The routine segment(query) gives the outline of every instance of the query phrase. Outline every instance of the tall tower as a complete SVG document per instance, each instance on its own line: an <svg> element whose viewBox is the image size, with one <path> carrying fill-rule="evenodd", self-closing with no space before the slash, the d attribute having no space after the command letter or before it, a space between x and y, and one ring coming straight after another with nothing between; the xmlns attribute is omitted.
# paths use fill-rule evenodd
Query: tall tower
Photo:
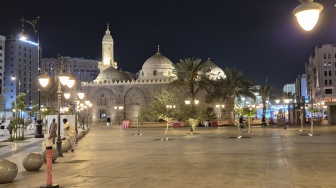
<svg viewBox="0 0 336 188"><path fill-rule="evenodd" d="M117 63L118 62L114 62L114 50L113 45L114 47L113 39L110 33L109 26L109 24L107 24L107 29L105 32L105 34L102 41L102 60L103 61L99 62L98 68L99 68L101 72L106 69L112 66L116 69L118 68Z"/></svg>

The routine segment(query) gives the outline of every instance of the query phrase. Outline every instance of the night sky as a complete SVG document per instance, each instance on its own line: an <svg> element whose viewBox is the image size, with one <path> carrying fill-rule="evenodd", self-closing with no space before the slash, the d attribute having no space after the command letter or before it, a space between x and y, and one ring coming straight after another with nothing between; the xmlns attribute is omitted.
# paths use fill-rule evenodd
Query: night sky
<svg viewBox="0 0 336 188"><path fill-rule="evenodd" d="M93 1L67 0L50 1L46 0L32 0L28 1L16 0L6 0L1 2L2 11L0 11L0 35L17 35L21 30L20 18L33 19L40 15L40 42L43 52L43 58L56 57L59 52L62 56L81 57L86 57L94 59L101 59L101 42L108 22L114 42L114 54L120 68L134 73L140 70L145 60L157 52L157 45L160 45L160 51L174 63L180 62L178 60L192 57L199 58L205 61L209 58L221 68L234 67L243 72L245 76L254 79L256 84L268 83L281 90L284 84L293 82L298 75L303 74L305 65L308 61L310 54L314 53L314 47L327 43L336 45L336 6L336 0L318 0L324 7L318 23L312 31L308 32L301 29L292 13L293 9L301 3L297 0L280 0L276 1L268 0L249 1L189 0L125 0L119 1L97 0ZM25 23L25 31L36 39L31 26Z"/></svg>

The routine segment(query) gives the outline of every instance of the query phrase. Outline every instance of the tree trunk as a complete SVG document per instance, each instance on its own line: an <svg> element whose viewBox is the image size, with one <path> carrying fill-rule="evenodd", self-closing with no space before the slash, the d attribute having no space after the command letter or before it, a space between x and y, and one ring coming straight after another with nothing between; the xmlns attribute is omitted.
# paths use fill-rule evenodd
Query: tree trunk
<svg viewBox="0 0 336 188"><path fill-rule="evenodd" d="M231 97L227 99L228 111L229 111L228 124L230 125L234 125L235 114L234 107L234 96L233 98Z"/></svg>

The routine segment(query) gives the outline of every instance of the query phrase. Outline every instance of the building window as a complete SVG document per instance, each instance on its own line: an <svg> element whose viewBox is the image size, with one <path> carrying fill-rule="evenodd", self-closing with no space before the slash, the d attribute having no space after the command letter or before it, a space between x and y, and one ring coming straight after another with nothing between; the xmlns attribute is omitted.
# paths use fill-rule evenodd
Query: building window
<svg viewBox="0 0 336 188"><path fill-rule="evenodd" d="M155 69L153 72L153 76L157 76L157 71Z"/></svg>
<svg viewBox="0 0 336 188"><path fill-rule="evenodd" d="M329 80L329 85L332 85L332 80Z"/></svg>
<svg viewBox="0 0 336 188"><path fill-rule="evenodd" d="M331 54L328 54L328 59L332 58L331 57Z"/></svg>
<svg viewBox="0 0 336 188"><path fill-rule="evenodd" d="M325 85L327 86L328 85L328 81L326 79L325 81Z"/></svg>
<svg viewBox="0 0 336 188"><path fill-rule="evenodd" d="M332 94L332 89L325 89L325 94Z"/></svg>
<svg viewBox="0 0 336 188"><path fill-rule="evenodd" d="M329 62L328 65L328 67L331 67L331 62Z"/></svg>
<svg viewBox="0 0 336 188"><path fill-rule="evenodd" d="M331 74L331 71L329 71L329 76L333 76Z"/></svg>
<svg viewBox="0 0 336 188"><path fill-rule="evenodd" d="M323 55L324 59L326 59L326 54Z"/></svg>
<svg viewBox="0 0 336 188"><path fill-rule="evenodd" d="M328 66L327 65L327 63L324 63L324 67Z"/></svg>
<svg viewBox="0 0 336 188"><path fill-rule="evenodd" d="M327 76L327 71L324 71L324 76Z"/></svg>
<svg viewBox="0 0 336 188"><path fill-rule="evenodd" d="M142 76L144 76L144 72L142 70Z"/></svg>
<svg viewBox="0 0 336 188"><path fill-rule="evenodd" d="M106 110L100 110L100 118L106 118Z"/></svg>

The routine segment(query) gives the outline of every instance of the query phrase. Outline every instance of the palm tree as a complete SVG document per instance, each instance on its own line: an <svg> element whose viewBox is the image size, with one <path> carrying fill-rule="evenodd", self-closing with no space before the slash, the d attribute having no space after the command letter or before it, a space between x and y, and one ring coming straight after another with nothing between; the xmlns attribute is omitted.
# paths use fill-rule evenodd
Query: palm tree
<svg viewBox="0 0 336 188"><path fill-rule="evenodd" d="M253 92L252 85L253 87L253 82L251 79L244 77L243 73L239 71L234 68L226 68L225 70L226 78L222 78L213 82L213 89L209 95L208 98L209 102L216 101L214 100L219 100L226 101L227 107L229 114L228 118L229 122L229 126L234 124L234 116L235 98L238 97L244 96L245 97L249 97L255 100L255 96Z"/></svg>
<svg viewBox="0 0 336 188"><path fill-rule="evenodd" d="M194 131L196 126L196 122L198 122L196 115L197 113L194 102L197 92L201 90L210 91L212 86L209 79L206 74L212 68L213 64L212 62L208 61L204 63L201 63L201 59L188 58L184 60L181 59L175 66L174 74L176 74L176 79L170 83L170 87L180 88L183 90L185 90L188 96L191 100L191 107L189 111L190 117L188 120L191 127L190 131Z"/></svg>
<svg viewBox="0 0 336 188"><path fill-rule="evenodd" d="M181 87L187 91L188 95L191 99L193 102L195 99L196 95L199 90L204 90L209 91L211 87L210 81L206 75L206 74L210 69L212 64L208 63L210 62L201 63L201 59L188 58L184 60L181 59L180 62L175 65L174 64L175 68L174 74L176 74L177 78L170 83L170 87Z"/></svg>
<svg viewBox="0 0 336 188"><path fill-rule="evenodd" d="M267 84L264 84L260 86L258 90L260 96L261 96L263 108L262 113L263 118L266 114L266 101L271 95L275 90L275 88Z"/></svg>

